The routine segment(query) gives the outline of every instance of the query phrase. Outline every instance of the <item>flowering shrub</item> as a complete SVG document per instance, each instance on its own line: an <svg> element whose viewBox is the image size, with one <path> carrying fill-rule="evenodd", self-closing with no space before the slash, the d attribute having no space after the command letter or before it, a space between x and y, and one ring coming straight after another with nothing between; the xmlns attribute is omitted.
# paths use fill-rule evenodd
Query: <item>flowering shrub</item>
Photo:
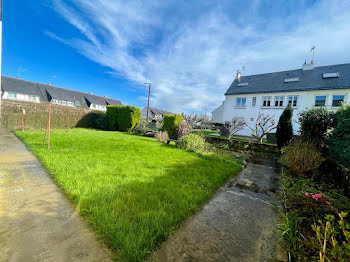
<svg viewBox="0 0 350 262"><path fill-rule="evenodd" d="M187 122L186 121L182 121L176 128L175 134L175 138L177 139L181 139L179 138L189 135L191 132L190 128Z"/></svg>
<svg viewBox="0 0 350 262"><path fill-rule="evenodd" d="M155 136L158 141L164 143L168 141L169 139L169 137L167 131L158 131L160 132L156 133L156 136Z"/></svg>
<svg viewBox="0 0 350 262"><path fill-rule="evenodd" d="M280 226L283 238L287 241L286 246L290 257L290 261L320 261L320 251L324 258L327 257L324 261L349 261L349 255L350 247L348 242L349 238L350 222L348 218L344 217L342 212L337 211L342 210L346 212L350 212L350 199L343 195L341 190L337 189L332 185L323 183L320 184L311 179L299 176L291 176L287 173L283 172L281 184L282 184L282 191L280 194L280 199L284 209L285 215L282 216L282 222ZM324 222L325 217L336 217L332 226L330 224L325 232L326 222ZM342 233L342 229L341 225L344 225L345 233ZM315 235L316 229L318 232L316 237ZM343 216L342 220L339 215Z"/></svg>
<svg viewBox="0 0 350 262"><path fill-rule="evenodd" d="M335 119L335 115L333 112L329 112L324 108L316 108L301 112L299 117L300 127L300 133L303 140L308 141L315 143L319 147L323 147L324 141L328 135L330 130L334 127L336 122Z"/></svg>

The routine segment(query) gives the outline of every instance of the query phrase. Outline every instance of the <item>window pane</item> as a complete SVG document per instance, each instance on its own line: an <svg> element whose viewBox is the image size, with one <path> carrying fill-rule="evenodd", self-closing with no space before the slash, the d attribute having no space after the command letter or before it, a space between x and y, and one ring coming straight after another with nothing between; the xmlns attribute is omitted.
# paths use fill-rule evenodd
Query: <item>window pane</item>
<svg viewBox="0 0 350 262"><path fill-rule="evenodd" d="M344 96L333 96L333 99L332 106L336 107L340 107L342 103L344 100Z"/></svg>
<svg viewBox="0 0 350 262"><path fill-rule="evenodd" d="M246 98L242 98L242 106L245 106L246 104Z"/></svg>
<svg viewBox="0 0 350 262"><path fill-rule="evenodd" d="M256 97L253 97L252 104L253 107L255 107L256 103Z"/></svg>
<svg viewBox="0 0 350 262"><path fill-rule="evenodd" d="M325 106L326 98L326 96L316 96L315 101L315 106Z"/></svg>
<svg viewBox="0 0 350 262"><path fill-rule="evenodd" d="M283 106L283 99L282 101L281 99L280 104L279 106Z"/></svg>

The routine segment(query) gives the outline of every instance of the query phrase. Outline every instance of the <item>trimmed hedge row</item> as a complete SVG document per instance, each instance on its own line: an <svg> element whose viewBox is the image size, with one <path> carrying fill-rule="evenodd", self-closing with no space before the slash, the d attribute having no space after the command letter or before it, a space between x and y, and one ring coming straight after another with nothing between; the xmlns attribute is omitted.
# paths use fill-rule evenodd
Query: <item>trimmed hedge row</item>
<svg viewBox="0 0 350 262"><path fill-rule="evenodd" d="M116 105L112 106L107 106L107 110L106 114L108 126L109 131L110 130L116 130L126 132L131 132L133 129L138 127L140 123L141 119L141 111L138 107L132 106L126 105L128 106L120 105Z"/></svg>
<svg viewBox="0 0 350 262"><path fill-rule="evenodd" d="M174 138L177 126L183 121L183 116L181 115L165 115L163 120L163 124L162 131L167 131L170 138Z"/></svg>

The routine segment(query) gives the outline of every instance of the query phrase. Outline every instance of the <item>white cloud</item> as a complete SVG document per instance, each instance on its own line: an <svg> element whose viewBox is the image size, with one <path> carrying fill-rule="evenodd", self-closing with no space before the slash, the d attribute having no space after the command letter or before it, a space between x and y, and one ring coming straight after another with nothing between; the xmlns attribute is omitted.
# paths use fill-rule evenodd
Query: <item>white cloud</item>
<svg viewBox="0 0 350 262"><path fill-rule="evenodd" d="M349 1L319 1L308 7L304 1L293 1L292 6L285 6L285 0L278 4L256 0L245 4L233 5L231 1L220 0L214 4L208 4L203 1L187 1L183 3L178 1L132 1L96 0L95 1L73 0L69 2L62 0L53 0L53 7L59 14L78 30L79 34L72 36L58 36L53 32L48 35L73 47L82 54L95 62L112 69L114 73L141 84L147 81L152 81L152 105L172 111L193 111L210 112L224 99L224 93L234 78L235 71L243 65L247 68L244 74L251 74L299 68L305 59L310 59L309 47L316 44L316 63L321 64L331 64L348 62L350 58L348 50L350 43L350 17L348 13L350 6Z"/></svg>

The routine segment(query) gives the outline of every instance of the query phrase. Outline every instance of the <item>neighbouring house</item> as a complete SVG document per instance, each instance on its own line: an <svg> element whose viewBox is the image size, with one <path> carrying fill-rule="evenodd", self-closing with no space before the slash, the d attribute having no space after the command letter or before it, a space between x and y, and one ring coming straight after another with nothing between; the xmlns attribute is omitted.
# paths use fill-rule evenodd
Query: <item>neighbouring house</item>
<svg viewBox="0 0 350 262"><path fill-rule="evenodd" d="M230 121L234 117L240 118L245 121L249 126L253 127L260 112L261 114L273 116L277 124L280 116L285 107L289 104L293 107L294 111L293 118L293 128L295 133L299 131L298 115L301 111L319 107L325 107L326 109L334 111L339 109L342 103L350 103L350 63L326 66L314 67L313 63L305 63L301 69L270 73L244 76L238 71L235 79L228 89L225 94L225 100L212 114L212 121L221 123L225 121ZM236 134L251 136L251 130L246 126L245 128Z"/></svg>
<svg viewBox="0 0 350 262"><path fill-rule="evenodd" d="M149 119L155 120L160 119L161 119L167 114L173 114L171 113L166 111L151 107L149 107L148 115ZM142 118L145 119L147 118L147 106L146 106L141 110L142 116Z"/></svg>
<svg viewBox="0 0 350 262"><path fill-rule="evenodd" d="M70 107L81 107L86 109L106 111L106 105L120 105L122 104L120 100L94 95L90 93L86 93L53 86L49 84L44 84L32 82L12 77L2 76L1 89L2 99L37 103L46 102L51 102L49 103Z"/></svg>

